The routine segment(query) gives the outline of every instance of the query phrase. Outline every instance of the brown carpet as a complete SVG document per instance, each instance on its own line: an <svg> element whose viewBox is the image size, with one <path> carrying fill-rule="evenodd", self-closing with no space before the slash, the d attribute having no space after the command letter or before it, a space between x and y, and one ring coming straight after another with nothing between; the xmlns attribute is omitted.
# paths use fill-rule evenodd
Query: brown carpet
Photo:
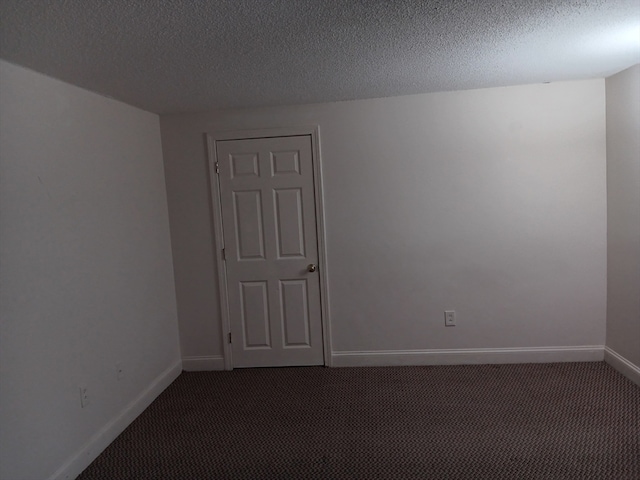
<svg viewBox="0 0 640 480"><path fill-rule="evenodd" d="M418 367L350 368L331 369L322 367L236 370L232 372L184 373L105 450L80 476L79 480L160 479L473 479L640 479L640 388L603 362L579 363Z"/></svg>

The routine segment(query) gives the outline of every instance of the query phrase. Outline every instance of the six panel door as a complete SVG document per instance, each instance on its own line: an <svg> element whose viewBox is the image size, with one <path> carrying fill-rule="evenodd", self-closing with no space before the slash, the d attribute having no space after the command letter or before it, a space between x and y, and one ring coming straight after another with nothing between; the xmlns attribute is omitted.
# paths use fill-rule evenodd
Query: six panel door
<svg viewBox="0 0 640 480"><path fill-rule="evenodd" d="M318 261L311 135L216 141L225 247L227 286L232 339L233 367L323 365L323 352L319 276L314 268Z"/></svg>

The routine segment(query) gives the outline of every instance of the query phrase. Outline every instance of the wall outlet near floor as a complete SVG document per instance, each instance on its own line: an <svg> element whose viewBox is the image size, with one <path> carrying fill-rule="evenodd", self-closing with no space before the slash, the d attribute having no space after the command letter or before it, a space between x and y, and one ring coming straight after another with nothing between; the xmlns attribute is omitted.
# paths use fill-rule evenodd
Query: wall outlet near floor
<svg viewBox="0 0 640 480"><path fill-rule="evenodd" d="M125 372L124 371L124 364L121 362L119 362L115 364L116 370L117 380L121 380L124 376Z"/></svg>
<svg viewBox="0 0 640 480"><path fill-rule="evenodd" d="M445 310L445 326L449 327L452 326L456 326L456 320L455 311L451 310L447 310L446 312Z"/></svg>
<svg viewBox="0 0 640 480"><path fill-rule="evenodd" d="M85 408L89 403L88 388L85 386L81 386L79 387L80 395L80 400L81 408Z"/></svg>

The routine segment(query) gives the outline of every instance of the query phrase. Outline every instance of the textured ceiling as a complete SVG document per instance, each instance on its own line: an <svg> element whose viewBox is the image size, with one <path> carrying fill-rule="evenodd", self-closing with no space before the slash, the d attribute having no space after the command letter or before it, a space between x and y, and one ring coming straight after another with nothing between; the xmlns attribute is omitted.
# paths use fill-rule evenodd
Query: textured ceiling
<svg viewBox="0 0 640 480"><path fill-rule="evenodd" d="M320 102L608 76L640 61L640 0L216 0L0 0L0 58L158 113L211 110L221 108Z"/></svg>

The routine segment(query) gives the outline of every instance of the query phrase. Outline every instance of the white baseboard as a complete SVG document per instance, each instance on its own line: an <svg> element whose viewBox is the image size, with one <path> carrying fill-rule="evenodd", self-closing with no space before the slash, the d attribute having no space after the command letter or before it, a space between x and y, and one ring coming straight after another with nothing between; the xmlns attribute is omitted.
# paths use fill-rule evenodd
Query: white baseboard
<svg viewBox="0 0 640 480"><path fill-rule="evenodd" d="M436 365L485 364L534 363L600 361L604 360L604 346L590 346L554 347L499 348L491 349L440 349L416 350L352 351L332 352L332 366L337 367Z"/></svg>
<svg viewBox="0 0 640 480"><path fill-rule="evenodd" d="M192 356L190 357L183 357L182 360L183 369L186 371L216 371L225 369L224 360L223 356Z"/></svg>
<svg viewBox="0 0 640 480"><path fill-rule="evenodd" d="M150 405L154 399L168 387L180 374L182 370L182 363L178 361L161 374L137 397L132 401L115 417L94 434L84 447L79 450L52 475L48 480L68 480L75 479L118 435Z"/></svg>
<svg viewBox="0 0 640 480"><path fill-rule="evenodd" d="M634 364L613 350L608 347L605 347L604 360L615 369L640 387L640 367Z"/></svg>

